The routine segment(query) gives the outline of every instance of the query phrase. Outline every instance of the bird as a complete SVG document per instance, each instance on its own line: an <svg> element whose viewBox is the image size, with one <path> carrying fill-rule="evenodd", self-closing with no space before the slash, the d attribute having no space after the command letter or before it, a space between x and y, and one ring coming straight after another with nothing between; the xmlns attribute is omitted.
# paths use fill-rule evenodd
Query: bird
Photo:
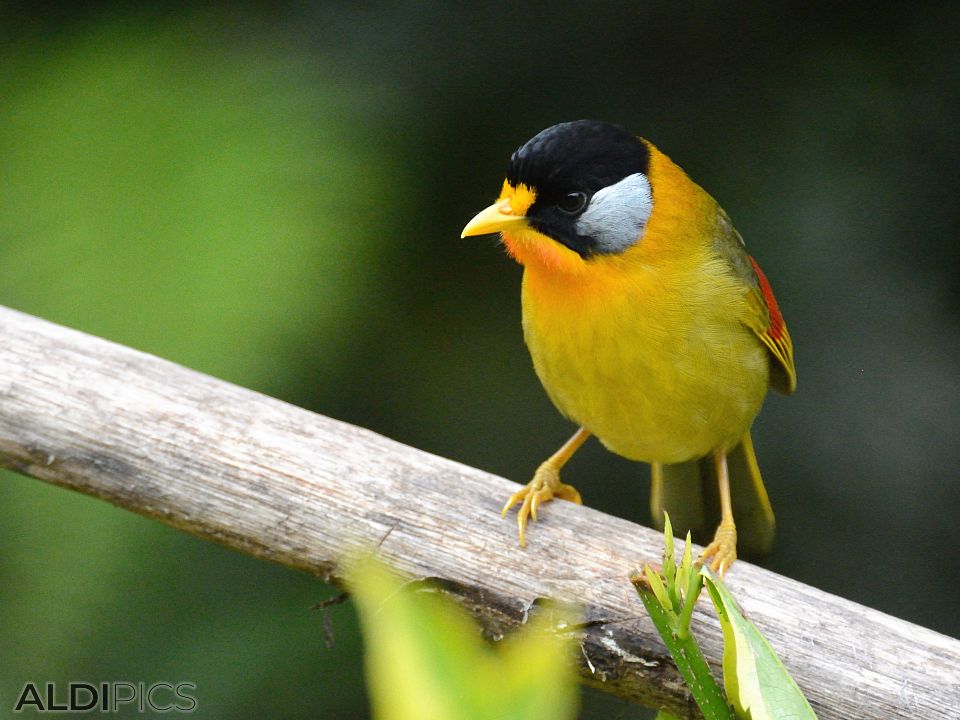
<svg viewBox="0 0 960 720"><path fill-rule="evenodd" d="M580 492L560 480L560 470L591 435L596 437L610 452L650 465L653 520L662 530L663 510L668 510L676 528L686 526L706 537L709 528L716 528L699 559L722 576L738 557L738 530L733 511L740 517L741 556L766 554L772 542L775 521L749 432L770 388L788 396L796 389L793 343L768 280L721 206L653 143L616 124L589 119L553 124L514 151L498 199L465 224L461 237L498 233L506 252L524 268L521 286L522 330L537 376L557 410L579 427L571 438L537 468L531 481L507 499L502 515L518 504L519 544L525 547L528 519L535 520L542 505L555 497L582 504Z"/></svg>

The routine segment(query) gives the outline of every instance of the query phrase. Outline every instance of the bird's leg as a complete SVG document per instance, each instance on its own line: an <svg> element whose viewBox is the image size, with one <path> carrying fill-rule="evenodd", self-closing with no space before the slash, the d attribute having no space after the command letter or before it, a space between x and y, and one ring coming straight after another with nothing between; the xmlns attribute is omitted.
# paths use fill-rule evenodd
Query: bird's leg
<svg viewBox="0 0 960 720"><path fill-rule="evenodd" d="M522 502L518 515L519 538L521 547L525 546L525 530L528 518L537 519L537 510L539 506L555 497L582 504L581 496L575 488L560 481L559 474L561 469L591 434L582 426L560 449L538 467L532 480L508 499L501 513L503 517L513 505Z"/></svg>
<svg viewBox="0 0 960 720"><path fill-rule="evenodd" d="M709 567L722 577L736 559L736 547L737 537L732 508L726 452L718 450L714 455L717 475L721 508L721 521L715 533L713 541L706 547L700 557L701 561L712 557Z"/></svg>

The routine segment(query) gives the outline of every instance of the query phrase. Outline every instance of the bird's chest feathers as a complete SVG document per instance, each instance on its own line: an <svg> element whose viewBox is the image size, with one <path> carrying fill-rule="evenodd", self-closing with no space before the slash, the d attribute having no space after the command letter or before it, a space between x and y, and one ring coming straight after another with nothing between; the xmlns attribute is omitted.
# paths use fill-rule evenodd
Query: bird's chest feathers
<svg viewBox="0 0 960 720"><path fill-rule="evenodd" d="M635 268L630 273L598 272L582 278L561 277L529 267L525 270L522 297L524 334L539 378L560 412L594 432L611 450L634 460L673 462L702 456L722 446L737 443L758 411L766 390L767 359L761 345L739 321L744 291L722 274L679 266L666 276L655 268Z"/></svg>

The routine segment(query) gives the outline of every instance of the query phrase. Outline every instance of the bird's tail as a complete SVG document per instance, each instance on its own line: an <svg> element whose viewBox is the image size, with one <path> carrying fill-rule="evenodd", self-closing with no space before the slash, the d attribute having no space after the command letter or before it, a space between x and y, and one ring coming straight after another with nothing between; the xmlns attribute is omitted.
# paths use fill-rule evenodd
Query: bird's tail
<svg viewBox="0 0 960 720"><path fill-rule="evenodd" d="M651 464L651 508L654 526L663 529L664 511L669 513L674 533L682 538L689 529L697 543L706 544L711 540L720 520L720 507L715 463L711 456L699 460L674 464ZM748 431L737 446L727 454L733 512L737 530L737 555L744 559L760 559L770 552L774 535L775 519L755 456L751 438Z"/></svg>

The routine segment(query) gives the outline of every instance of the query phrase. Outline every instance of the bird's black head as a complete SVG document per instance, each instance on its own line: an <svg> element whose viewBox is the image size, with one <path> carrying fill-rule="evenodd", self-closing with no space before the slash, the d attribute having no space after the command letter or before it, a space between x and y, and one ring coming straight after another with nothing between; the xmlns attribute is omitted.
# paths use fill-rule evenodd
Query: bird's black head
<svg viewBox="0 0 960 720"><path fill-rule="evenodd" d="M522 184L535 192L535 199L525 215L532 228L566 246L586 259L595 254L620 253L638 240L652 209L652 195L647 177L649 152L646 144L619 125L589 120L582 120L555 125L542 131L519 148L512 156L506 181L515 188Z"/></svg>

